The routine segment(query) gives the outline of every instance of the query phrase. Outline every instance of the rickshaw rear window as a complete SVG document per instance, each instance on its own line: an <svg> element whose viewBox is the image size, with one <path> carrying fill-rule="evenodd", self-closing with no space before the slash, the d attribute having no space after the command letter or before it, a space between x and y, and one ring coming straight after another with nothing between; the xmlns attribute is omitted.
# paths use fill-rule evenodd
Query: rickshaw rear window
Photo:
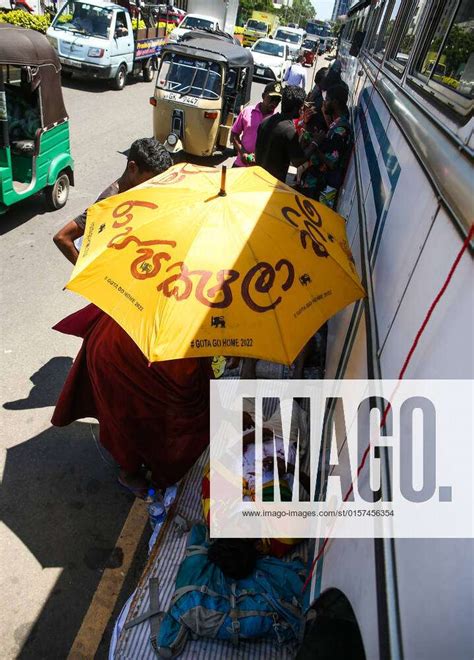
<svg viewBox="0 0 474 660"><path fill-rule="evenodd" d="M81 34L103 38L109 38L109 32L112 19L112 11L103 7L73 0L66 3L58 14L53 23L54 28Z"/></svg>
<svg viewBox="0 0 474 660"><path fill-rule="evenodd" d="M5 65L3 69L3 74L4 82L11 84L9 85L21 86L22 73L21 72L21 67L16 66L12 65Z"/></svg>
<svg viewBox="0 0 474 660"><path fill-rule="evenodd" d="M194 59L179 55L165 55L162 62L157 79L157 87L175 93L213 100L219 98L221 94L221 69L218 63Z"/></svg>

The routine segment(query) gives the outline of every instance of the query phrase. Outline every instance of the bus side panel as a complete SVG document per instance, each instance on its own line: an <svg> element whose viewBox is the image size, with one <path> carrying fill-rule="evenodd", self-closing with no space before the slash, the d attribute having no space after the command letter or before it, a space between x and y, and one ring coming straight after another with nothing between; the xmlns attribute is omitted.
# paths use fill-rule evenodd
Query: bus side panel
<svg viewBox="0 0 474 660"><path fill-rule="evenodd" d="M457 660L472 660L474 645L474 571L472 567L473 548L474 543L472 539L412 539L395 539L395 549L397 560L397 571L400 599L400 610L402 635L405 658L415 658L421 660L445 660L449 658Z"/></svg>
<svg viewBox="0 0 474 660"><path fill-rule="evenodd" d="M399 585L400 611L405 658L453 659L466 660L471 659L474 646L473 622L474 618L472 555L473 540L400 540L396 541L397 571ZM444 295L441 299L418 345L407 372L407 378L472 378L474 361L472 342L474 331L473 309L474 299L472 284L474 277L474 268L471 254L465 253ZM431 304L442 285L461 246L459 234L444 210L440 209L422 250L420 258L413 272L409 287L404 295L381 355L382 373L387 378L396 377L414 338ZM448 438L461 460L467 460L462 444L470 443L472 438ZM392 235L387 234L385 238L393 251L403 249L403 245L394 244ZM473 516L472 501L466 503L466 516Z"/></svg>
<svg viewBox="0 0 474 660"><path fill-rule="evenodd" d="M345 352L350 352L350 348L354 340L353 335L356 330L355 325L360 317L357 311L362 303L358 302L348 306L342 310L328 322L328 332L326 366L326 378L331 379L335 378L341 358ZM356 266L360 274L360 261L361 257L360 252L360 244L358 228L357 226L352 242L350 239L351 247ZM348 227L358 224L358 217L357 204L355 203L348 223Z"/></svg>
<svg viewBox="0 0 474 660"><path fill-rule="evenodd" d="M374 544L373 539L359 539L344 538L331 540L323 557L319 561L315 574L313 599L329 589L337 589L343 593L350 603L355 614L362 637L367 660L377 660L379 656L378 639L376 582ZM358 324L351 346L348 362L344 374L344 378L367 378L366 334L365 315L361 314L358 318ZM351 419L346 418L345 422L347 430L357 423L357 418ZM366 483L369 477L367 468L360 476L360 484ZM334 424L341 413L341 408L337 406L334 415ZM367 422L362 430L363 435L368 437L369 430ZM358 457L359 462L365 448L361 446ZM332 433L325 438L327 443L332 437ZM335 524L344 524L339 519ZM335 450L332 446L333 455Z"/></svg>
<svg viewBox="0 0 474 660"><path fill-rule="evenodd" d="M405 378L444 378L469 379L473 378L474 354L472 339L474 332L474 293L472 285L474 278L474 264L471 256L467 251L461 261L455 274L432 316L408 368ZM396 378L419 328L423 321L429 308L444 282L461 246L460 236L444 210L439 210L412 276L409 286L403 297L381 355L381 369L384 378ZM393 253L397 251L397 244L389 246Z"/></svg>
<svg viewBox="0 0 474 660"><path fill-rule="evenodd" d="M396 124L392 120L387 135L398 163L399 176L395 186L389 188L388 194L391 198L391 205L382 215L377 234L371 246L372 261L375 262L374 271L374 288L380 346L383 346L395 313L410 279L438 209L438 202L431 186L427 180L421 167L410 149Z"/></svg>
<svg viewBox="0 0 474 660"><path fill-rule="evenodd" d="M339 194L339 198L338 213L348 220L353 205L356 198L356 191L355 168L354 159L351 157L344 181ZM350 240L350 230L348 225L347 228L348 237Z"/></svg>
<svg viewBox="0 0 474 660"><path fill-rule="evenodd" d="M400 173L400 166L387 132L391 120L388 112L379 95L375 93L371 84L367 84L361 92L357 112L357 125L358 136L356 147L361 166L361 177L369 246L373 244L376 234L383 223L390 206L392 195L397 186Z"/></svg>

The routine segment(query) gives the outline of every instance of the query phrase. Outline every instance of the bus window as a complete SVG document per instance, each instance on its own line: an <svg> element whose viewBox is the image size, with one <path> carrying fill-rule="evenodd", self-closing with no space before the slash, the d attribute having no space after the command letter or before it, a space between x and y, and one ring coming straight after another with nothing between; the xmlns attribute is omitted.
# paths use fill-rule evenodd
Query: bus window
<svg viewBox="0 0 474 660"><path fill-rule="evenodd" d="M402 0L391 0L388 5L386 15L384 18L384 24L382 25L381 34L376 45L376 52L379 52L382 56L386 53L387 46L394 31L394 27L397 19L402 2Z"/></svg>
<svg viewBox="0 0 474 660"><path fill-rule="evenodd" d="M376 47L379 40L381 30L384 23L385 15L387 9L390 3L386 2L382 2L375 10L374 18L369 44L369 50L376 51Z"/></svg>
<svg viewBox="0 0 474 660"><path fill-rule="evenodd" d="M409 9L404 18L403 25L397 40L394 50L394 61L403 68L405 68L411 51L413 47L417 30L425 3L423 0L416 0Z"/></svg>
<svg viewBox="0 0 474 660"><path fill-rule="evenodd" d="M434 29L433 33L417 64L416 72L430 83L434 83L455 91L465 97L472 99L474 95L474 5L472 0L462 0L456 4L458 5L452 21L452 4L450 12L448 3Z"/></svg>

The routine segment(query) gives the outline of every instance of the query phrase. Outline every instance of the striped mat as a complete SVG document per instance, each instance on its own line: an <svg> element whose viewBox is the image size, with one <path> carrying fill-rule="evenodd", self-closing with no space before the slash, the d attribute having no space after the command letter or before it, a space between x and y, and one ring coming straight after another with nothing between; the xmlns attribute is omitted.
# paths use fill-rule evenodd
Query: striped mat
<svg viewBox="0 0 474 660"><path fill-rule="evenodd" d="M173 522L174 515L178 514L190 521L202 521L201 494L201 482L203 469L208 459L208 452L205 452L183 481L174 504L153 548L136 590L131 598L128 614L122 623L129 621L148 611L150 606L148 582L151 577L159 577L159 607L164 610L168 609L174 589L175 580L178 569L185 552L187 534L181 532ZM230 643L214 640L201 639L196 641L189 640L184 651L179 657L185 660L288 660L296 657L297 644L286 647L278 647L270 641L242 642L237 648ZM110 660L156 660L156 655L149 639L150 633L149 620L126 630L122 628L118 633L114 651L109 656Z"/></svg>

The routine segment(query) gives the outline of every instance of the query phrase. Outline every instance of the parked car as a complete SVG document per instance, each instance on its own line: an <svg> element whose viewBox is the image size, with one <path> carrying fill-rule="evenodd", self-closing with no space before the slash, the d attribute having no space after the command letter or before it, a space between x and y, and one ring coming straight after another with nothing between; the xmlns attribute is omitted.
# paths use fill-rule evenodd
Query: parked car
<svg viewBox="0 0 474 660"><path fill-rule="evenodd" d="M254 78L272 81L281 81L290 65L291 65L290 53L287 44L270 38L259 39L252 47L251 51L254 63Z"/></svg>

